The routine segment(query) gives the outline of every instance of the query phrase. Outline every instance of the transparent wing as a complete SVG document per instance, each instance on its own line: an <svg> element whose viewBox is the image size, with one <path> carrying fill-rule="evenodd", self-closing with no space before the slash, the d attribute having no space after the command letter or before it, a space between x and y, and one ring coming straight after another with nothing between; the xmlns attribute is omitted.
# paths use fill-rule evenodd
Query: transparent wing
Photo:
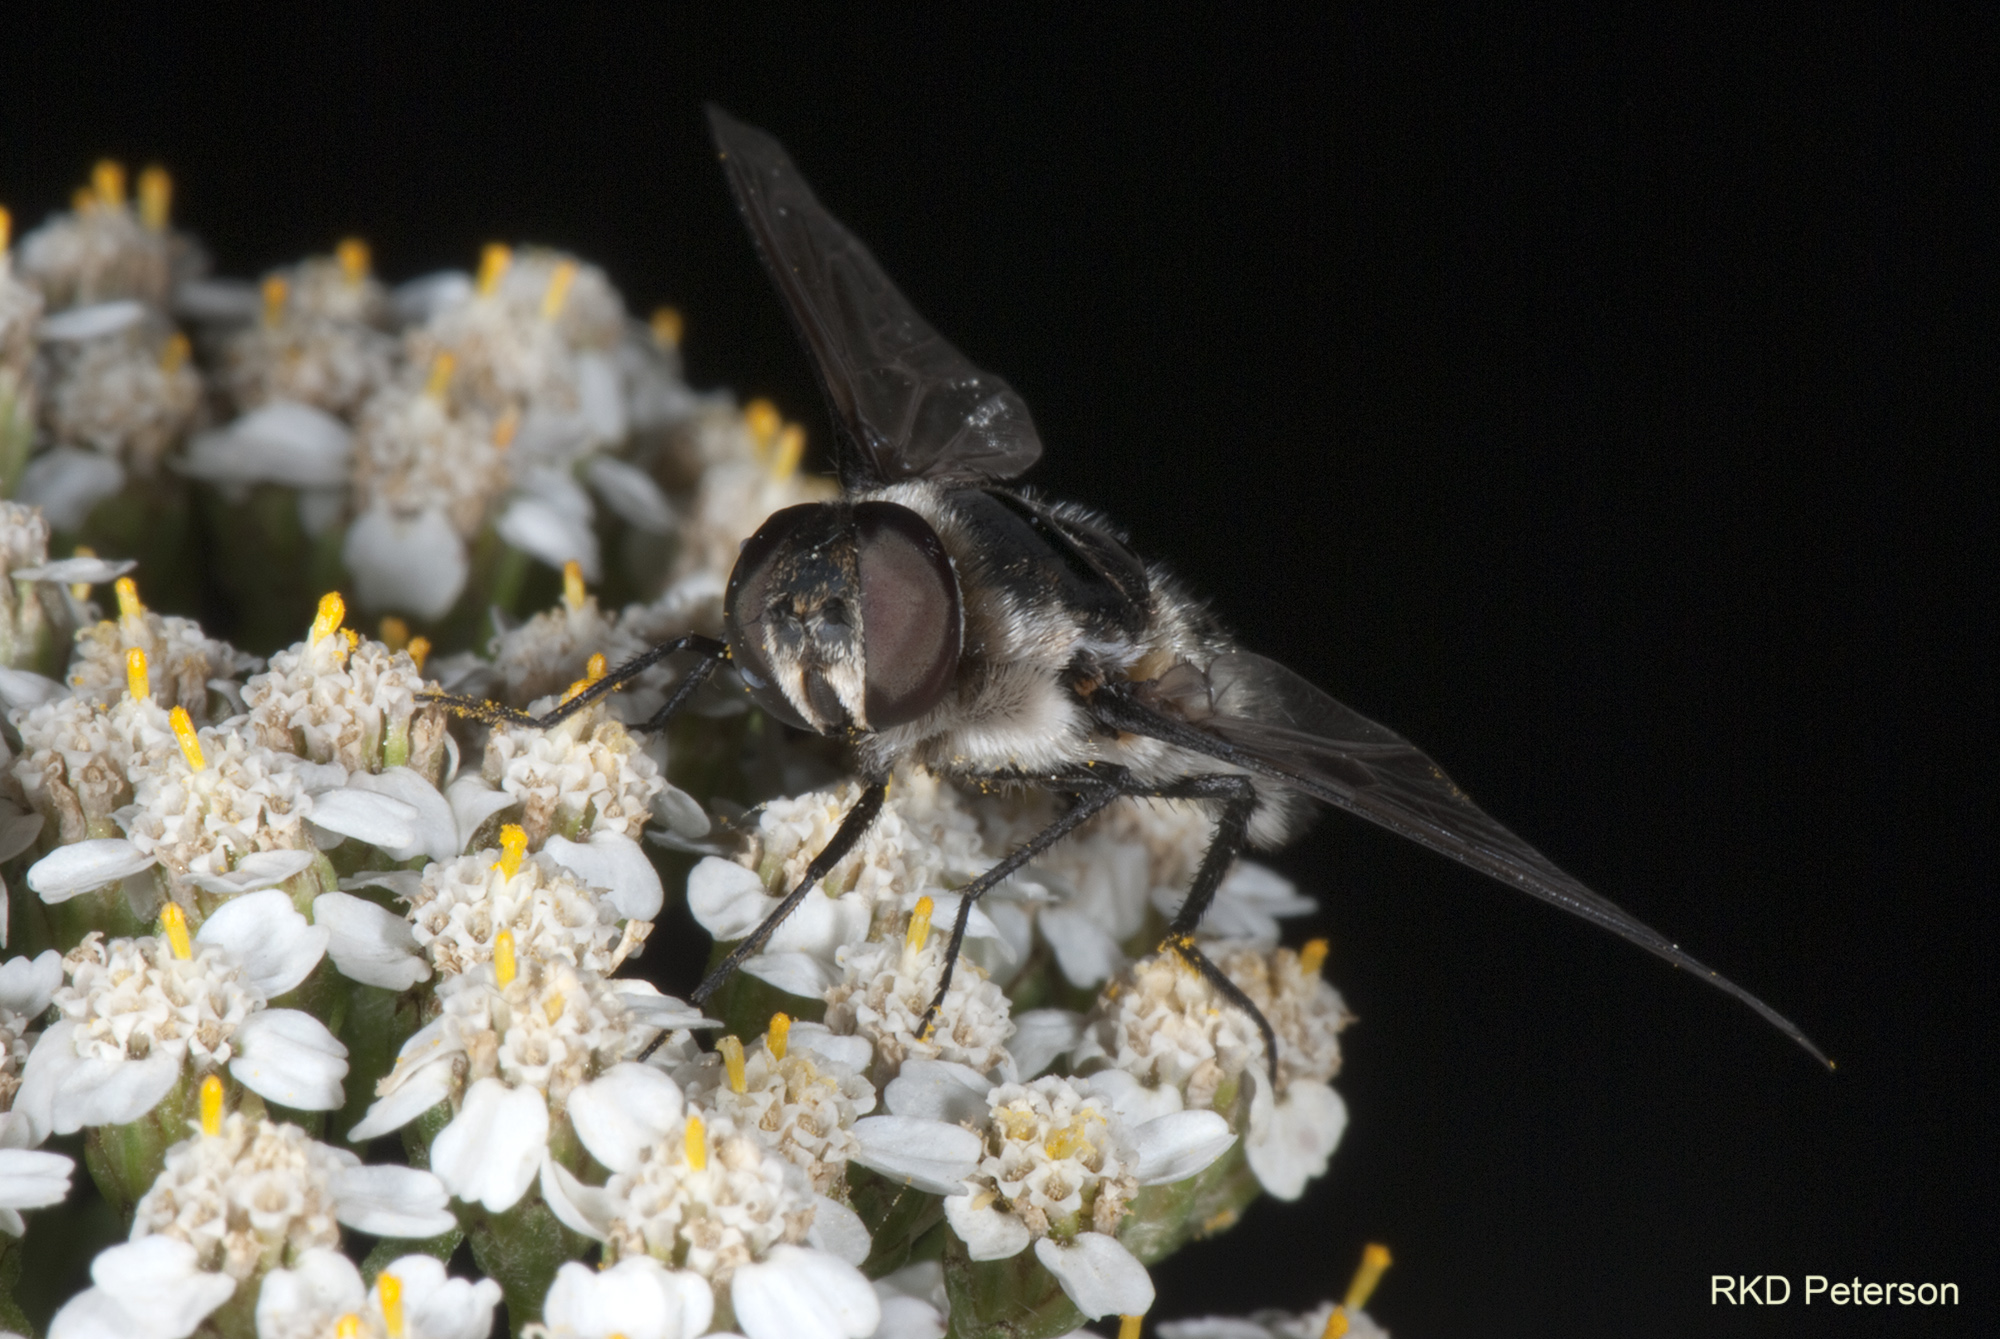
<svg viewBox="0 0 2000 1339"><path fill-rule="evenodd" d="M1585 886L1479 808L1431 759L1398 734L1348 708L1281 664L1240 651L1217 657L1204 672L1183 663L1149 690L1150 705L1193 726L1172 740L1274 778L1592 922L1700 977L1740 1000L1826 1064L1825 1058L1795 1025L1748 992L1694 959L1670 940ZM1219 746L1203 748L1185 735L1207 735Z"/></svg>
<svg viewBox="0 0 2000 1339"><path fill-rule="evenodd" d="M915 311L860 242L822 207L777 140L711 106L708 119L735 198L764 261L812 358L835 419L841 478L851 486L922 477L949 482L1008 478L1024 473L1040 456L1041 446L1027 406L1003 380L972 365Z"/></svg>

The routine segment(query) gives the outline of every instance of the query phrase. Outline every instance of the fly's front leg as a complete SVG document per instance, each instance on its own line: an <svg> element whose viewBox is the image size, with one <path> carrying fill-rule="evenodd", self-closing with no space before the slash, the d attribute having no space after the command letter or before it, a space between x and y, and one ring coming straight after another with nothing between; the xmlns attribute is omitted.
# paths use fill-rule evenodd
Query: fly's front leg
<svg viewBox="0 0 2000 1339"><path fill-rule="evenodd" d="M695 652L701 659L677 687L666 706L641 728L652 730L660 728L694 691L729 655L727 643L700 634L690 634L655 646L627 660L581 693L560 703L533 723L542 728L550 727L605 697L666 657L684 651Z"/></svg>

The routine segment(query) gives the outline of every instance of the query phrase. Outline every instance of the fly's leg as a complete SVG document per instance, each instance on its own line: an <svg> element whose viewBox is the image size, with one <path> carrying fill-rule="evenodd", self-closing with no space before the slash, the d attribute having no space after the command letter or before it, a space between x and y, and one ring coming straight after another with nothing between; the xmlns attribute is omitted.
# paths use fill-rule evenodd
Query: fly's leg
<svg viewBox="0 0 2000 1339"><path fill-rule="evenodd" d="M439 702L458 714L493 724L512 724L549 728L593 704L669 656L688 650L702 657L677 686L666 705L639 729L659 730L693 693L730 655L726 643L697 633L661 643L627 660L591 686L539 717L499 703L444 692L420 693L422 699Z"/></svg>

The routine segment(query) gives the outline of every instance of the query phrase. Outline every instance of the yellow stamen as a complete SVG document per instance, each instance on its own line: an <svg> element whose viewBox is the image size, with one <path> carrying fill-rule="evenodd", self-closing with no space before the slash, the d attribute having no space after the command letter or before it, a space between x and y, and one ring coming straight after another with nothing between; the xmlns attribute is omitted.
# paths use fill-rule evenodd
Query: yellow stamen
<svg viewBox="0 0 2000 1339"><path fill-rule="evenodd" d="M768 399L757 398L750 401L744 408L745 425L752 437L760 457L767 452L770 444L782 425L781 419L777 409Z"/></svg>
<svg viewBox="0 0 2000 1339"><path fill-rule="evenodd" d="M367 241L357 237L346 237L336 245L335 257L344 278L351 285L358 285L368 276L371 268L371 253Z"/></svg>
<svg viewBox="0 0 2000 1339"><path fill-rule="evenodd" d="M576 261L566 259L558 264L551 275L544 293L541 308L541 316L546 321L554 321L561 315L577 273L578 267Z"/></svg>
<svg viewBox="0 0 2000 1339"><path fill-rule="evenodd" d="M779 1011L772 1016L766 1036L767 1049L774 1060L783 1060L786 1055L789 1031L792 1021L788 1015Z"/></svg>
<svg viewBox="0 0 2000 1339"><path fill-rule="evenodd" d="M289 283L282 275L271 275L264 279L262 286L263 320L267 326L276 326L281 322L289 295Z"/></svg>
<svg viewBox="0 0 2000 1339"><path fill-rule="evenodd" d="M502 929L494 938L493 957L497 984L504 988L516 978L517 968L514 938L510 931Z"/></svg>
<svg viewBox="0 0 2000 1339"><path fill-rule="evenodd" d="M1364 1249L1362 1260L1354 1275L1342 1304L1344 1310L1353 1311L1363 1308L1376 1288L1383 1273L1392 1262L1388 1247L1378 1243L1369 1243Z"/></svg>
<svg viewBox="0 0 2000 1339"><path fill-rule="evenodd" d="M1322 1332L1321 1339L1343 1339L1350 1331L1350 1321L1345 1307L1336 1307L1329 1316L1325 1327Z"/></svg>
<svg viewBox="0 0 2000 1339"><path fill-rule="evenodd" d="M346 1313L339 1318L336 1324L335 1339L362 1339L362 1321L360 1316L354 1313Z"/></svg>
<svg viewBox="0 0 2000 1339"><path fill-rule="evenodd" d="M69 589L72 596L79 601L88 600L93 584L86 582L77 582L70 585ZM85 545L76 545L73 551L73 556L81 558L97 556L95 549ZM0 209L0 252L5 250L5 228L4 209Z"/></svg>
<svg viewBox="0 0 2000 1339"><path fill-rule="evenodd" d="M183 754L191 769L197 773L206 769L206 763L196 730L185 708L175 705L170 714L170 725Z"/></svg>
<svg viewBox="0 0 2000 1339"><path fill-rule="evenodd" d="M528 840L524 828L517 824L505 824L501 830L499 838L502 858L492 867L501 871L504 878L511 879L518 873L526 851Z"/></svg>
<svg viewBox="0 0 2000 1339"><path fill-rule="evenodd" d="M788 424L779 432L770 467L771 476L780 481L786 480L796 473L801 462L805 443L804 429L796 424Z"/></svg>
<svg viewBox="0 0 2000 1339"><path fill-rule="evenodd" d="M185 334L177 332L170 336L163 346L159 361L159 366L163 374L168 377L174 376L187 361L191 351L190 344Z"/></svg>
<svg viewBox="0 0 2000 1339"><path fill-rule="evenodd" d="M739 1038L732 1035L722 1037L717 1044L717 1051L723 1057L729 1087L732 1092L743 1095L747 1090L744 1048Z"/></svg>
<svg viewBox="0 0 2000 1339"><path fill-rule="evenodd" d="M511 263L512 256L510 248L500 243L489 243L483 248L477 282L477 293L482 296L490 296L495 292Z"/></svg>
<svg viewBox="0 0 2000 1339"><path fill-rule="evenodd" d="M393 652L404 649L410 643L410 635L407 623L402 618L391 615L382 618L379 625L379 639Z"/></svg>
<svg viewBox="0 0 2000 1339"><path fill-rule="evenodd" d="M705 1170L707 1158L704 1125L699 1115L690 1113L687 1119L684 1140L685 1160L690 1169L697 1172Z"/></svg>
<svg viewBox="0 0 2000 1339"><path fill-rule="evenodd" d="M322 639L338 630L345 616L344 601L338 591L333 591L323 596L318 605L315 618L308 636L308 646L315 645Z"/></svg>
<svg viewBox="0 0 2000 1339"><path fill-rule="evenodd" d="M0 206L0 253L4 253L9 247L11 243L11 214L4 206Z"/></svg>
<svg viewBox="0 0 2000 1339"><path fill-rule="evenodd" d="M1119 1332L1118 1339L1139 1339L1141 1332L1143 1317L1138 1315L1128 1315L1120 1315L1119 1322Z"/></svg>
<svg viewBox="0 0 2000 1339"><path fill-rule="evenodd" d="M1329 940L1323 937L1310 940L1299 950L1298 958L1301 974L1309 976L1318 975L1329 952Z"/></svg>
<svg viewBox="0 0 2000 1339"><path fill-rule="evenodd" d="M561 992L553 992L543 1001L543 1009L546 1019L552 1026L559 1022L564 1012L565 1000Z"/></svg>
<svg viewBox="0 0 2000 1339"><path fill-rule="evenodd" d="M927 942L935 902L928 896L921 896L916 902L906 934L906 946L913 951L921 951Z"/></svg>
<svg viewBox="0 0 2000 1339"><path fill-rule="evenodd" d="M136 647L127 649L126 664L128 694L136 701L149 700L151 695L147 657L142 649Z"/></svg>
<svg viewBox="0 0 2000 1339"><path fill-rule="evenodd" d="M121 618L133 618L141 616L146 612L145 607L139 597L135 581L130 576L118 578L114 584L114 588Z"/></svg>
<svg viewBox="0 0 2000 1339"><path fill-rule="evenodd" d="M1084 1147L1086 1140L1082 1131L1076 1125L1066 1125L1051 1132L1044 1142L1044 1150L1050 1157L1058 1160L1068 1158Z"/></svg>
<svg viewBox="0 0 2000 1339"><path fill-rule="evenodd" d="M106 158L99 161L93 168L91 182L93 193L98 201L111 208L122 208L126 201L126 172L124 166L116 160Z"/></svg>
<svg viewBox="0 0 2000 1339"><path fill-rule="evenodd" d="M169 226L173 186L170 174L161 166L154 164L144 168L138 180L138 192L140 216L145 227L154 232L164 232Z"/></svg>
<svg viewBox="0 0 2000 1339"><path fill-rule="evenodd" d="M201 1129L205 1135L212 1137L220 1134L224 1107L224 1090L222 1082L217 1075L211 1074L203 1079L200 1087L199 1100Z"/></svg>
<svg viewBox="0 0 2000 1339"><path fill-rule="evenodd" d="M79 187L72 193L72 210L79 215L88 215L94 213L98 205L98 201L91 191L89 187Z"/></svg>
<svg viewBox="0 0 2000 1339"><path fill-rule="evenodd" d="M407 649L416 668L421 671L431 649L431 644L427 637L417 636L409 644Z"/></svg>
<svg viewBox="0 0 2000 1339"><path fill-rule="evenodd" d="M163 933L167 940L173 955L176 959L185 961L192 959L192 945L184 912L178 904L169 901L162 910L160 918Z"/></svg>
<svg viewBox="0 0 2000 1339"><path fill-rule="evenodd" d="M504 450L509 448L517 433L519 424L519 410L513 406L509 406L495 423L492 435L492 443L497 449Z"/></svg>
<svg viewBox="0 0 2000 1339"><path fill-rule="evenodd" d="M455 357L449 353L439 353L433 360L429 371L425 393L433 399L443 400L455 371Z"/></svg>
<svg viewBox="0 0 2000 1339"><path fill-rule="evenodd" d="M684 318L679 310L671 306L661 306L654 311L650 320L651 333L657 344L666 349L675 349L679 347L684 331Z"/></svg>
<svg viewBox="0 0 2000 1339"><path fill-rule="evenodd" d="M406 1331L401 1280L394 1274L385 1271L377 1276L376 1286L388 1339L405 1339Z"/></svg>
<svg viewBox="0 0 2000 1339"><path fill-rule="evenodd" d="M585 603L586 591L584 579L580 563L576 560L569 560L564 564L563 573L564 599L567 606L573 610L580 610Z"/></svg>

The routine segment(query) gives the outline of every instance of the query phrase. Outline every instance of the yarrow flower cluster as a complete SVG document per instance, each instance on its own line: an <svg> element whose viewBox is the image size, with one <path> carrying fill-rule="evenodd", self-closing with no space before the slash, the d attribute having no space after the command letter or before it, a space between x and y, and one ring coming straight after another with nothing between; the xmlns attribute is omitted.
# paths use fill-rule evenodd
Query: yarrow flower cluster
<svg viewBox="0 0 2000 1339"><path fill-rule="evenodd" d="M1150 1267L1266 1195L1296 1199L1326 1168L1347 1120L1335 1088L1346 1009L1323 975L1327 941L1282 948L1280 920L1315 908L1282 875L1245 861L1219 887L1200 945L1276 1038L1163 937L1216 830L1201 804L1121 802L971 900L968 889L1056 814L1047 796L963 792L948 778L905 766L861 839L801 896L799 887L865 792L825 741L802 739L748 706L731 666L687 694L684 661L617 668L675 636L716 636L737 551L774 511L835 493L799 471L805 434L771 405L688 388L675 312L637 323L601 269L556 249L489 245L475 269L386 286L358 238L246 282L218 279L171 219L171 180L104 163L72 203L16 245L0 210L0 753L0 949L0 1131L0 1232L78 1239L94 1220L71 1200L73 1139L125 1239L96 1254L90 1288L30 1320L53 1338L476 1339L496 1325L544 1339L868 1339L1012 1329L1054 1334L1114 1315L1131 1332L1155 1302ZM1378 1333L1362 1309L1372 1277L1337 1308L1163 1324L1163 1335ZM222 594L242 651L180 611ZM481 1277L453 1276L464 1246Z"/></svg>

